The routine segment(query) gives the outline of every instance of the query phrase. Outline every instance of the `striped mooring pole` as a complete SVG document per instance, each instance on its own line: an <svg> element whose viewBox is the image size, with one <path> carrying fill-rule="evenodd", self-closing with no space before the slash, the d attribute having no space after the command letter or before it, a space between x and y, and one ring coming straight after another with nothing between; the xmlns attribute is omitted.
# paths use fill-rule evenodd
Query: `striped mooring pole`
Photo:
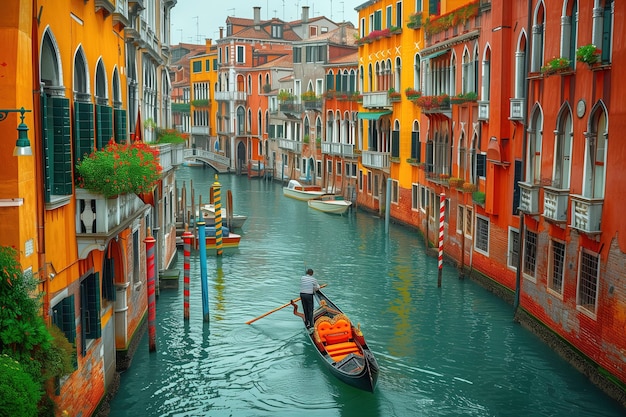
<svg viewBox="0 0 626 417"><path fill-rule="evenodd" d="M190 260L191 242L194 235L188 230L188 226L186 223L184 234L183 232L182 237L184 244L184 303L184 320L189 320L189 309L190 287Z"/></svg>
<svg viewBox="0 0 626 417"><path fill-rule="evenodd" d="M219 175L215 174L215 181L213 185L214 195L215 226L216 247L217 251L217 255L222 255L223 251L222 245L223 245L222 225L221 206L221 185L218 181L218 176Z"/></svg>
<svg viewBox="0 0 626 417"><path fill-rule="evenodd" d="M201 293L203 312L203 321L208 322L209 320L209 306L208 283L207 273L206 242L206 228L204 220L200 220L198 223L199 242L200 262L201 287L202 295Z"/></svg>
<svg viewBox="0 0 626 417"><path fill-rule="evenodd" d="M145 239L144 242L146 246L147 281L148 305L148 324L149 346L149 351L152 352L156 351L156 313L155 290L156 287L155 282L155 246L156 240L151 234L150 228L148 230L148 235Z"/></svg>
<svg viewBox="0 0 626 417"><path fill-rule="evenodd" d="M443 255L444 228L445 212L445 193L440 194L440 207L439 230L439 243L438 250L439 248L438 257L438 287L441 287L442 279Z"/></svg>

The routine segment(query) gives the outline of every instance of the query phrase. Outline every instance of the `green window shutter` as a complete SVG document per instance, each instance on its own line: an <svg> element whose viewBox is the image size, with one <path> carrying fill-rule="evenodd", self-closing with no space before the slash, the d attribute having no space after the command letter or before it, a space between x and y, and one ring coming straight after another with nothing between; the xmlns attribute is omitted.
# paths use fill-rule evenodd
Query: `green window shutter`
<svg viewBox="0 0 626 417"><path fill-rule="evenodd" d="M105 258L104 265L103 277L102 292L102 297L110 301L116 301L116 293L114 285L115 265L114 258Z"/></svg>
<svg viewBox="0 0 626 417"><path fill-rule="evenodd" d="M212 62L213 62L213 70L216 71L217 71L219 67L218 66L218 62L215 58Z"/></svg>
<svg viewBox="0 0 626 417"><path fill-rule="evenodd" d="M269 138L276 138L276 125L270 125L268 134Z"/></svg>
<svg viewBox="0 0 626 417"><path fill-rule="evenodd" d="M86 346L86 339L96 339L101 337L100 301L100 296L99 273L94 273L81 282L81 317L83 325L83 354L86 353L85 344Z"/></svg>
<svg viewBox="0 0 626 417"><path fill-rule="evenodd" d="M202 61L194 61L192 64L192 69L193 73L197 73L202 72Z"/></svg>
<svg viewBox="0 0 626 417"><path fill-rule="evenodd" d="M42 95L41 106L42 127L43 163L44 187L44 196L45 202L50 202L52 193L51 163L52 155L51 151L52 147L52 119L47 117L48 113L48 99L45 94Z"/></svg>
<svg viewBox="0 0 626 417"><path fill-rule="evenodd" d="M340 72L336 76L336 92L343 91L343 87L341 81L342 81Z"/></svg>
<svg viewBox="0 0 626 417"><path fill-rule="evenodd" d="M434 148L433 143L434 142L430 141L426 143L426 172L430 173L435 171L434 170Z"/></svg>
<svg viewBox="0 0 626 417"><path fill-rule="evenodd" d="M481 177L486 177L486 154L477 154L476 157L476 171L478 176Z"/></svg>
<svg viewBox="0 0 626 417"><path fill-rule="evenodd" d="M75 102L74 107L74 148L75 152L74 157L76 163L86 154L90 154L94 149L94 128L93 107L92 103Z"/></svg>
<svg viewBox="0 0 626 417"><path fill-rule="evenodd" d="M114 109L115 139L117 144L126 143L128 139L127 134L127 115L126 110L122 109Z"/></svg>
<svg viewBox="0 0 626 417"><path fill-rule="evenodd" d="M374 30L381 30L382 28L382 11L378 10L374 12Z"/></svg>
<svg viewBox="0 0 626 417"><path fill-rule="evenodd" d="M420 157L421 150L420 147L419 136L419 132L412 132L411 145L411 158L416 160L416 162L421 162Z"/></svg>
<svg viewBox="0 0 626 417"><path fill-rule="evenodd" d="M73 164L71 152L70 113L70 106L69 99L60 97L49 97L47 107L48 137L52 139L48 141L47 151L50 167L49 172L52 180L51 189L51 194L56 195L72 195L72 168Z"/></svg>
<svg viewBox="0 0 626 417"><path fill-rule="evenodd" d="M113 137L113 131L112 108L108 106L100 105L96 105L96 141L97 149L103 149L106 145Z"/></svg>
<svg viewBox="0 0 626 417"><path fill-rule="evenodd" d="M392 150L391 157L395 157L395 158L399 157L400 153L399 146L400 148L400 132L396 130L392 130Z"/></svg>
<svg viewBox="0 0 626 417"><path fill-rule="evenodd" d="M333 90L334 88L334 79L333 74L327 74L326 77L326 87L327 91L329 90Z"/></svg>

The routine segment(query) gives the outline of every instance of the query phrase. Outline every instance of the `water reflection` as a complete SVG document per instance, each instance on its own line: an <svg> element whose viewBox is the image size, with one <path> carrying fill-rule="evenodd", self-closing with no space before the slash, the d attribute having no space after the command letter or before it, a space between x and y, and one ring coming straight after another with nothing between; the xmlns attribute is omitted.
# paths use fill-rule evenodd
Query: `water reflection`
<svg viewBox="0 0 626 417"><path fill-rule="evenodd" d="M283 197L280 184L232 176L221 176L222 192L233 190L234 211L248 215L238 252L207 257L211 322L203 323L197 252L192 256L190 321L184 322L182 284L179 291L162 291L157 303L157 352L149 354L145 334L111 408L111 416L316 416L550 416L568 414L578 416L620 416L625 412L526 330L512 321L512 308L468 279L460 280L454 267L444 266L442 287L437 289L437 260L424 255L423 240L416 232L391 224L386 235L383 221L362 211L341 217L310 210L305 203ZM374 395L342 384L323 367L302 329L302 323L287 307L248 326L244 323L297 297L299 281L305 266L312 266L319 281L329 283L326 292L354 321L359 323L382 369ZM191 178L204 196L215 178L202 170L180 169L178 176L188 182ZM176 267L183 270L182 255Z"/></svg>

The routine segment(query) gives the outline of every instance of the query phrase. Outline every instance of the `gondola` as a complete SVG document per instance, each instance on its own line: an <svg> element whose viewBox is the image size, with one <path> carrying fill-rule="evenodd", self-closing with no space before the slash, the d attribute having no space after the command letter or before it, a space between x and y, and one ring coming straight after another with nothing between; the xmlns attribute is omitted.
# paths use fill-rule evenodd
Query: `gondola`
<svg viewBox="0 0 626 417"><path fill-rule="evenodd" d="M373 354L365 340L359 326L355 327L344 313L321 291L317 291L316 296L319 302L319 306L314 312L314 327L307 333L314 347L326 366L333 375L345 383L366 391L373 392L378 378L379 366ZM304 314L297 312L297 304L293 303L295 315L304 318Z"/></svg>

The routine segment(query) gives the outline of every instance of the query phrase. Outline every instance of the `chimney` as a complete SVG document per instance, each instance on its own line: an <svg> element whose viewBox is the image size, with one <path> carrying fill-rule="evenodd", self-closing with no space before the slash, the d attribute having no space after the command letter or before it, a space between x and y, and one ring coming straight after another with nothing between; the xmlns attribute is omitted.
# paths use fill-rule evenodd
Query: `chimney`
<svg viewBox="0 0 626 417"><path fill-rule="evenodd" d="M219 38L222 39L223 37L223 35L224 27L219 27Z"/></svg>
<svg viewBox="0 0 626 417"><path fill-rule="evenodd" d="M303 6L302 9L302 23L304 24L308 23L309 17L309 6Z"/></svg>
<svg viewBox="0 0 626 417"><path fill-rule="evenodd" d="M255 30L260 30L260 11L261 7L257 6L256 6L252 9L254 9L254 24Z"/></svg>

